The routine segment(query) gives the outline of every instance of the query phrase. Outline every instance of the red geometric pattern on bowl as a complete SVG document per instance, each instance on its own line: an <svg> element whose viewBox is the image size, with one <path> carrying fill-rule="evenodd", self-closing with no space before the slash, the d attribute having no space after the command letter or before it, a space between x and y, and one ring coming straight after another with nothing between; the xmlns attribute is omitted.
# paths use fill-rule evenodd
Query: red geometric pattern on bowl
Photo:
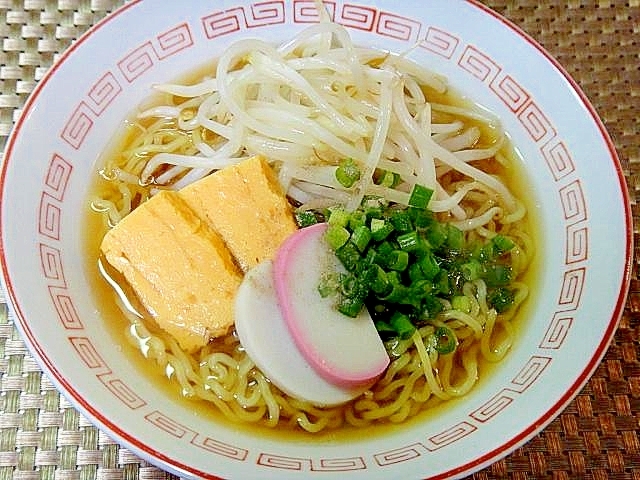
<svg viewBox="0 0 640 480"><path fill-rule="evenodd" d="M436 27L430 26L427 30L424 40L419 45L429 51L450 60L455 52L460 42L460 39L452 34Z"/></svg>
<svg viewBox="0 0 640 480"><path fill-rule="evenodd" d="M303 24L312 23L317 23L320 19L314 0L293 0L292 16L293 23ZM327 2L323 2L324 6L327 11L330 18L334 21L336 21L336 3L331 1Z"/></svg>
<svg viewBox="0 0 640 480"><path fill-rule="evenodd" d="M517 393L522 394L530 387L541 377L544 370L548 367L552 360L552 358L543 356L532 356L508 385L509 389Z"/></svg>
<svg viewBox="0 0 640 480"><path fill-rule="evenodd" d="M63 201L63 197L73 169L73 165L58 154L54 154L52 158L44 181L45 185L45 192L58 201Z"/></svg>
<svg viewBox="0 0 640 480"><path fill-rule="evenodd" d="M545 333L539 347L541 349L560 349L571 328L574 319L573 312L569 311L570 312L556 312Z"/></svg>
<svg viewBox="0 0 640 480"><path fill-rule="evenodd" d="M471 417L481 423L484 423L490 420L512 404L511 403L517 398L517 393L509 389L505 388L478 408L470 413Z"/></svg>
<svg viewBox="0 0 640 480"><path fill-rule="evenodd" d="M374 7L355 5L349 4L345 4L342 9L337 23L349 27L371 32L374 27L376 20L377 11Z"/></svg>
<svg viewBox="0 0 640 480"><path fill-rule="evenodd" d="M79 316L72 297L70 296L66 287L48 286L48 289L52 302L62 326L68 330L83 330L84 326Z"/></svg>
<svg viewBox="0 0 640 480"><path fill-rule="evenodd" d="M86 137L93 129L96 118L100 116L118 96L123 90L122 85L134 81L150 69L158 62L164 60L194 45L194 41L189 25L182 23L162 32L148 41L143 43L123 57L117 64L117 68L105 72L89 89L84 98L76 107L62 130L60 137L75 150L80 150Z"/></svg>
<svg viewBox="0 0 640 480"><path fill-rule="evenodd" d="M423 443L414 443L402 447L375 454L374 459L379 466L387 466L413 460L423 455L427 454L429 450L427 448Z"/></svg>
<svg viewBox="0 0 640 480"><path fill-rule="evenodd" d="M421 27L421 23L414 19L397 15L389 12L380 11L375 32L383 36L391 37L393 39L405 41L412 44L418 43Z"/></svg>
<svg viewBox="0 0 640 480"><path fill-rule="evenodd" d="M237 447L201 434L183 425L182 423L160 411L154 410L144 417L151 425L160 429L178 439L182 439L187 441L191 444L211 453L219 455L236 460L243 461L247 459L249 451L245 449Z"/></svg>
<svg viewBox="0 0 640 480"><path fill-rule="evenodd" d="M505 74L498 74L492 82L490 87L512 112L516 112L526 104L527 104L530 99L530 95L511 75Z"/></svg>
<svg viewBox="0 0 640 480"><path fill-rule="evenodd" d="M342 472L358 470L362 470L367 468L365 459L361 457L343 458L322 458L316 459L312 458L290 457L280 455L265 453L261 453L258 457L257 464L266 467L303 472L305 471L328 472Z"/></svg>
<svg viewBox="0 0 640 480"><path fill-rule="evenodd" d="M568 225L566 229L566 245L565 250L566 254L565 261L567 265L584 261L588 258L589 245L588 236L588 229L582 221L581 223Z"/></svg>
<svg viewBox="0 0 640 480"><path fill-rule="evenodd" d="M549 120L535 102L531 101L526 103L524 108L519 111L518 119L534 141L543 145L550 139L555 137L557 133L555 129Z"/></svg>
<svg viewBox="0 0 640 480"><path fill-rule="evenodd" d="M227 9L224 11L213 13L202 18L202 24L206 38L210 40L223 35L237 32L244 28L252 28L285 23L285 9L284 2L280 1L272 1L252 5L250 9L246 9L241 7Z"/></svg>
<svg viewBox="0 0 640 480"><path fill-rule="evenodd" d="M107 375L97 375L97 377L111 393L116 398L124 405L128 407L132 410L135 410L147 406L147 402L141 397L126 383L121 379L115 377L111 372Z"/></svg>
<svg viewBox="0 0 640 480"><path fill-rule="evenodd" d="M94 117L99 116L100 115L96 113L83 101L81 101L72 114L61 133L61 138L72 147L77 150L81 147L84 140L94 126Z"/></svg>
<svg viewBox="0 0 640 480"><path fill-rule="evenodd" d="M501 67L495 63L492 59L476 47L472 45L467 45L464 49L458 63L461 68L475 77L479 80L486 83L491 84L493 81L501 71Z"/></svg>
<svg viewBox="0 0 640 480"><path fill-rule="evenodd" d="M565 185L559 189L560 200L565 219L568 224L580 223L585 221L587 217L587 207L581 181L578 179Z"/></svg>
<svg viewBox="0 0 640 480"><path fill-rule="evenodd" d="M541 150L543 156L553 176L554 180L558 181L575 171L575 164L566 144L560 138L556 138L544 145Z"/></svg>
<svg viewBox="0 0 640 480"><path fill-rule="evenodd" d="M565 271L563 277L558 302L559 310L564 312L577 310L580 303L586 275L586 267L579 267L581 268L572 269Z"/></svg>
<svg viewBox="0 0 640 480"><path fill-rule="evenodd" d="M180 24L158 35L147 42L142 44L132 51L118 62L118 68L128 82L132 82L153 66L157 61L161 61L186 49L193 45L193 40L190 28L187 24Z"/></svg>
<svg viewBox="0 0 640 480"><path fill-rule="evenodd" d="M41 265L43 275L52 282L48 286L55 286L66 287L66 281L64 275L64 270L62 266L62 259L60 250L45 244L39 244L40 251Z"/></svg>
<svg viewBox="0 0 640 480"><path fill-rule="evenodd" d="M87 104L96 116L100 116L101 114L122 91L122 87L112 72L108 71L91 87L87 95Z"/></svg>
<svg viewBox="0 0 640 480"><path fill-rule="evenodd" d="M41 197L38 222L39 229L39 233L44 236L48 237L53 240L60 240L60 225L61 207L54 197L53 197L45 191L43 191Z"/></svg>

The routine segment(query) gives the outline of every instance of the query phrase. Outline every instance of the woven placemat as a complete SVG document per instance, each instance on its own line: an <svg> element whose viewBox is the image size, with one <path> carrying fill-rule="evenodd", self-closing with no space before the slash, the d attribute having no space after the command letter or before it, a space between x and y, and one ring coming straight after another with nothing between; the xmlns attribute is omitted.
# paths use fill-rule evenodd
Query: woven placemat
<svg viewBox="0 0 640 480"><path fill-rule="evenodd" d="M634 273L628 302L617 334L603 361L585 388L561 415L542 432L510 455L471 477L479 479L532 478L640 479L640 283L637 278L640 255L640 208L637 202L640 189L640 44L640 0L584 1L568 0L560 6L557 1L485 1L487 5L514 22L544 46L561 63L580 85L602 118L616 145L630 189L635 226ZM167 479L175 477L147 463L109 438L66 401L42 373L18 334L0 291L0 480L17 479ZM123 3L115 0L0 0L0 35L2 42L0 53L0 150L4 147L6 139L27 97L58 55L93 24Z"/></svg>

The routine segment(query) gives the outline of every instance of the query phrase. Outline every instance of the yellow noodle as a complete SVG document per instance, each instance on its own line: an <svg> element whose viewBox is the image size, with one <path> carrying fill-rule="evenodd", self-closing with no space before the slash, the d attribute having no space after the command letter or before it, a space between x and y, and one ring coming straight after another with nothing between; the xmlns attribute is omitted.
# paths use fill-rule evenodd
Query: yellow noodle
<svg viewBox="0 0 640 480"><path fill-rule="evenodd" d="M432 396L432 392L429 386L428 382L424 381L422 382L417 382L412 393L411 398L417 403L424 403L428 401Z"/></svg>
<svg viewBox="0 0 640 480"><path fill-rule="evenodd" d="M446 358L446 364L447 366L445 370L447 373L441 375L444 391L452 397L457 397L465 395L469 392L477 380L478 376L478 368L477 349L473 344L468 348L462 347L461 349L463 352L461 358L464 375L461 380L452 378L453 371L459 376L461 376L461 372L453 367L454 358Z"/></svg>
<svg viewBox="0 0 640 480"><path fill-rule="evenodd" d="M418 354L422 363L422 367L426 378L433 393L440 398L444 400L448 399L449 397L442 389L434 375L432 364L422 338L417 331L412 337L414 341Z"/></svg>
<svg viewBox="0 0 640 480"><path fill-rule="evenodd" d="M475 318L468 314L457 310L450 310L443 313L442 316L443 320L447 321L450 320L456 320L460 322L464 325L468 327L473 331L476 338L481 338L483 331L483 326L477 318Z"/></svg>
<svg viewBox="0 0 640 480"><path fill-rule="evenodd" d="M280 409L277 400L271 393L271 391L269 383L262 374L257 374L255 377L259 387L259 392L264 400L266 407L267 407L268 417L265 425L269 427L276 427L279 421Z"/></svg>
<svg viewBox="0 0 640 480"><path fill-rule="evenodd" d="M358 416L355 414L353 405L349 405L345 410L345 421L350 425L354 427L361 428L371 425L372 421Z"/></svg>
<svg viewBox="0 0 640 480"><path fill-rule="evenodd" d="M308 432L312 433L316 433L322 430L327 426L328 422L328 418L321 418L315 422L311 421L305 413L300 413L297 419L298 425Z"/></svg>
<svg viewBox="0 0 640 480"><path fill-rule="evenodd" d="M415 382L423 373L419 371L414 371L409 377L404 380L405 384L390 404L383 406L378 406L374 409L370 409L362 412L363 418L372 419L376 419L384 417L388 417L398 410L410 398Z"/></svg>
<svg viewBox="0 0 640 480"><path fill-rule="evenodd" d="M396 412L388 416L389 421L393 423L400 423L404 421L409 416L413 402L409 399L405 402L404 402Z"/></svg>
<svg viewBox="0 0 640 480"><path fill-rule="evenodd" d="M483 336L480 342L480 346L482 354L488 361L496 362L502 359L506 354L512 343L511 338L510 331L503 327L504 333L501 341L495 331L497 325L499 330L501 324L497 320L497 313L492 309L487 316L486 332ZM510 325L506 321L504 325Z"/></svg>

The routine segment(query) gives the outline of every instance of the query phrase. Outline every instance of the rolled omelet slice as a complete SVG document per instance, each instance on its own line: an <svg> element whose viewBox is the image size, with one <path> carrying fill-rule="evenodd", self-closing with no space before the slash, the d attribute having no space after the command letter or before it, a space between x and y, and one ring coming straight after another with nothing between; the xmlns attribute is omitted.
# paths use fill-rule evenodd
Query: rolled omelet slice
<svg viewBox="0 0 640 480"><path fill-rule="evenodd" d="M198 216L207 221L221 236L244 272L255 266L264 260L271 259L282 242L298 228L296 223L291 206L282 190L274 172L264 157L257 155L232 166L226 167L180 190L180 196Z"/></svg>
<svg viewBox="0 0 640 480"><path fill-rule="evenodd" d="M205 345L210 339L227 333L234 322L234 298L242 279L242 273L221 236L189 208L178 192L162 191L135 209L106 234L101 245L101 250L110 264L124 275L143 305L161 328L174 337L184 350L193 351Z"/></svg>

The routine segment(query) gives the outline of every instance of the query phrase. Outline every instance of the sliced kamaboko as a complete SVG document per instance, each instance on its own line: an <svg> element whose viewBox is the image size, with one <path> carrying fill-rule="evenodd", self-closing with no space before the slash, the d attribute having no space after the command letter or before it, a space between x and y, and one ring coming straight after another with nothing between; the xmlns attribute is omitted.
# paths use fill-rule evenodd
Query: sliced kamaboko
<svg viewBox="0 0 640 480"><path fill-rule="evenodd" d="M324 273L338 271L343 268L339 261L324 239L327 224L318 224L300 230L289 236L277 251L274 261L274 280L277 297L285 322L300 352L317 373L332 384L348 387L370 384L382 374L388 365L389 359L382 341L366 308L355 318L350 318L336 311L332 298L322 298L317 290Z"/></svg>
<svg viewBox="0 0 640 480"><path fill-rule="evenodd" d="M367 384L351 387L336 385L322 377L309 363L297 347L285 322L277 300L273 279L273 261L266 260L253 268L246 273L237 293L235 303L235 327L242 345L257 367L268 377L270 381L288 395L319 405L329 406L344 403L363 393L371 385Z"/></svg>

